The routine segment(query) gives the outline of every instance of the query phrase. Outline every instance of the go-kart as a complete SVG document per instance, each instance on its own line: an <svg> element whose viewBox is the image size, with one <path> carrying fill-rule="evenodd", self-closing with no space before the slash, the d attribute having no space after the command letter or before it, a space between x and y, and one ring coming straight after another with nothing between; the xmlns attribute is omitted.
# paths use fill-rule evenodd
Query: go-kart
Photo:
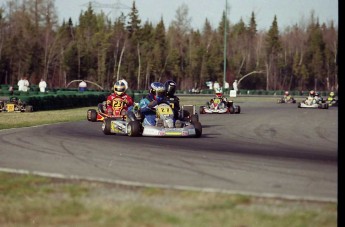
<svg viewBox="0 0 345 227"><path fill-rule="evenodd" d="M328 99L324 101L327 103L328 103L329 107L338 107L338 100L333 98L328 98Z"/></svg>
<svg viewBox="0 0 345 227"><path fill-rule="evenodd" d="M9 101L0 101L0 112L33 112L33 106L27 104L16 97L11 97Z"/></svg>
<svg viewBox="0 0 345 227"><path fill-rule="evenodd" d="M127 116L125 120L118 120L110 118L105 119L102 125L102 129L103 133L107 135L114 134L119 134L131 136L142 136L165 137L200 137L202 133L202 126L198 119L197 114L195 114L195 106L193 106L193 113L189 112L191 106L182 106L180 118L174 122L174 114L172 109L170 105L166 103L162 103L156 106L156 125L147 125L143 124L144 117L140 114L140 110L134 107L132 111L128 111Z"/></svg>
<svg viewBox="0 0 345 227"><path fill-rule="evenodd" d="M278 105L280 103L296 103L296 100L292 97L289 99L285 99L287 98L283 97L277 100Z"/></svg>
<svg viewBox="0 0 345 227"><path fill-rule="evenodd" d="M111 112L107 112L106 107L106 102L100 103L98 106L98 110L93 109L89 109L87 112L87 120L93 122L101 122L105 120L103 119L110 118L122 118L126 116L126 111L125 107L126 105L123 100L124 99L118 98L116 98L111 101L112 110Z"/></svg>
<svg viewBox="0 0 345 227"><path fill-rule="evenodd" d="M239 114L241 111L241 109L239 105L236 105L232 102L234 101L224 101L220 98L214 98L209 102L207 102L206 106L200 106L199 113L202 114L221 114L225 113L234 114Z"/></svg>
<svg viewBox="0 0 345 227"><path fill-rule="evenodd" d="M306 108L323 109L327 109L329 108L329 104L325 102L321 99L319 100L315 100L315 98L309 97L307 99L303 101L298 103L298 108Z"/></svg>

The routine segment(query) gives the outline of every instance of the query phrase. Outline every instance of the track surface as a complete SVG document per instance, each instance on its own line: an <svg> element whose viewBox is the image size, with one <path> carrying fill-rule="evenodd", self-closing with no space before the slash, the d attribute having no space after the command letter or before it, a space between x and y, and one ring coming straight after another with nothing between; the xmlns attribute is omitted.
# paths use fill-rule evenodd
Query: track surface
<svg viewBox="0 0 345 227"><path fill-rule="evenodd" d="M105 136L101 130L101 123L83 121L0 131L0 169L16 169L49 173L54 173L83 178L99 178L114 181L123 181L157 185L223 190L245 193L333 201L337 201L338 153L338 109L334 107L327 110L297 108L297 104L283 104L246 102L238 103L241 107L241 114L200 115L200 120L203 126L203 134L201 138L173 138L131 137L116 135Z"/></svg>

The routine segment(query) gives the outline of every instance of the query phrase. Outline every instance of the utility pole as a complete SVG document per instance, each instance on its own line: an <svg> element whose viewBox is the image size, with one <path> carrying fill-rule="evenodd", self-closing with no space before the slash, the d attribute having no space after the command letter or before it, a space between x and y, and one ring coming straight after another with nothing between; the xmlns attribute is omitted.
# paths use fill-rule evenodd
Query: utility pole
<svg viewBox="0 0 345 227"><path fill-rule="evenodd" d="M227 47L227 8L228 10L227 0L225 2L224 20L224 53L223 57L224 55L224 59L223 66L224 64L223 75L223 92L225 92L226 75L226 70L227 68L226 63Z"/></svg>

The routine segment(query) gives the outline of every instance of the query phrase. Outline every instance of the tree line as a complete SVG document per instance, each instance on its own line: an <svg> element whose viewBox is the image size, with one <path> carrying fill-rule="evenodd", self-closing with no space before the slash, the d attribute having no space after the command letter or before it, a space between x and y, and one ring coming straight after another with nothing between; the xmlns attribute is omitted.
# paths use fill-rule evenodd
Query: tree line
<svg viewBox="0 0 345 227"><path fill-rule="evenodd" d="M321 24L313 11L308 20L279 30L277 15L272 19L272 23L268 31L258 30L254 12L253 11L248 22L241 20L235 23L229 21L224 10L217 28L213 28L207 18L202 29L191 28L187 5L183 4L177 8L174 20L167 27L162 18L156 25L149 21L142 22L134 0L128 14L123 13L113 20L102 12L96 12L90 2L86 10L80 12L78 21L67 20L59 24L54 0L8 0L0 9L0 84L16 84L21 77L27 76L31 84L38 84L41 78L45 79L50 87L64 87L72 80L91 80L106 89L111 89L114 82L122 78L127 80L131 89L148 89L150 82L171 79L177 82L179 89L206 88L205 81L218 81L222 86L224 81L230 82L241 79L239 89L292 90L338 90L338 30L333 21ZM224 75L224 62L226 70Z"/></svg>

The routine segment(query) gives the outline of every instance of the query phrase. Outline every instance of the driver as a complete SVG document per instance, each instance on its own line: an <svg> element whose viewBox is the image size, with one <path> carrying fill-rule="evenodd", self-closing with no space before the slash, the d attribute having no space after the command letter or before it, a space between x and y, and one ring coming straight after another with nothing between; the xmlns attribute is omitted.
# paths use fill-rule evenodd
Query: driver
<svg viewBox="0 0 345 227"><path fill-rule="evenodd" d="M211 105L212 105L215 99L220 99L221 101L222 102L218 104L220 108L224 108L227 104L228 101L226 97L224 96L223 95L222 90L221 88L217 88L216 91L215 96L214 98L210 100Z"/></svg>
<svg viewBox="0 0 345 227"><path fill-rule="evenodd" d="M168 103L166 99L166 92L165 87L162 83L158 82L154 82L150 84L150 86L149 93L145 96L139 101L139 106L141 114L144 116L143 125L156 125L156 113L154 108L159 104L164 102Z"/></svg>
<svg viewBox="0 0 345 227"><path fill-rule="evenodd" d="M317 92L316 91L315 96L314 98L316 103L319 103L323 102L323 98L321 97L319 92Z"/></svg>
<svg viewBox="0 0 345 227"><path fill-rule="evenodd" d="M315 96L315 92L316 91L312 90L309 92L309 96L306 98L305 103L309 105L311 105L315 103L316 103Z"/></svg>
<svg viewBox="0 0 345 227"><path fill-rule="evenodd" d="M290 91L285 91L283 98L284 101L287 102L292 101L292 98L289 92Z"/></svg>
<svg viewBox="0 0 345 227"><path fill-rule="evenodd" d="M127 83L123 80L120 80L115 83L113 89L114 91L115 92L110 95L107 98L105 105L104 105L104 101L103 103L99 104L99 109L102 110L103 108L103 106L105 107L105 111L108 115L112 115L113 113L113 108L112 103L113 99L118 98L122 99L122 100L124 103L125 104L123 109L126 111L133 106L133 101L132 97L126 94L126 91L128 87ZM125 115L126 112L123 112L122 115ZM101 104L102 108L100 108L100 106Z"/></svg>
<svg viewBox="0 0 345 227"><path fill-rule="evenodd" d="M179 98L175 95L177 83L172 80L167 80L164 85L165 87L166 93L166 97L170 104L174 112L174 118L175 120L178 119L179 115L180 107L180 102Z"/></svg>
<svg viewBox="0 0 345 227"><path fill-rule="evenodd" d="M332 93L331 91L327 99L328 102L333 103L331 102L336 102L336 99L335 94L332 90Z"/></svg>

